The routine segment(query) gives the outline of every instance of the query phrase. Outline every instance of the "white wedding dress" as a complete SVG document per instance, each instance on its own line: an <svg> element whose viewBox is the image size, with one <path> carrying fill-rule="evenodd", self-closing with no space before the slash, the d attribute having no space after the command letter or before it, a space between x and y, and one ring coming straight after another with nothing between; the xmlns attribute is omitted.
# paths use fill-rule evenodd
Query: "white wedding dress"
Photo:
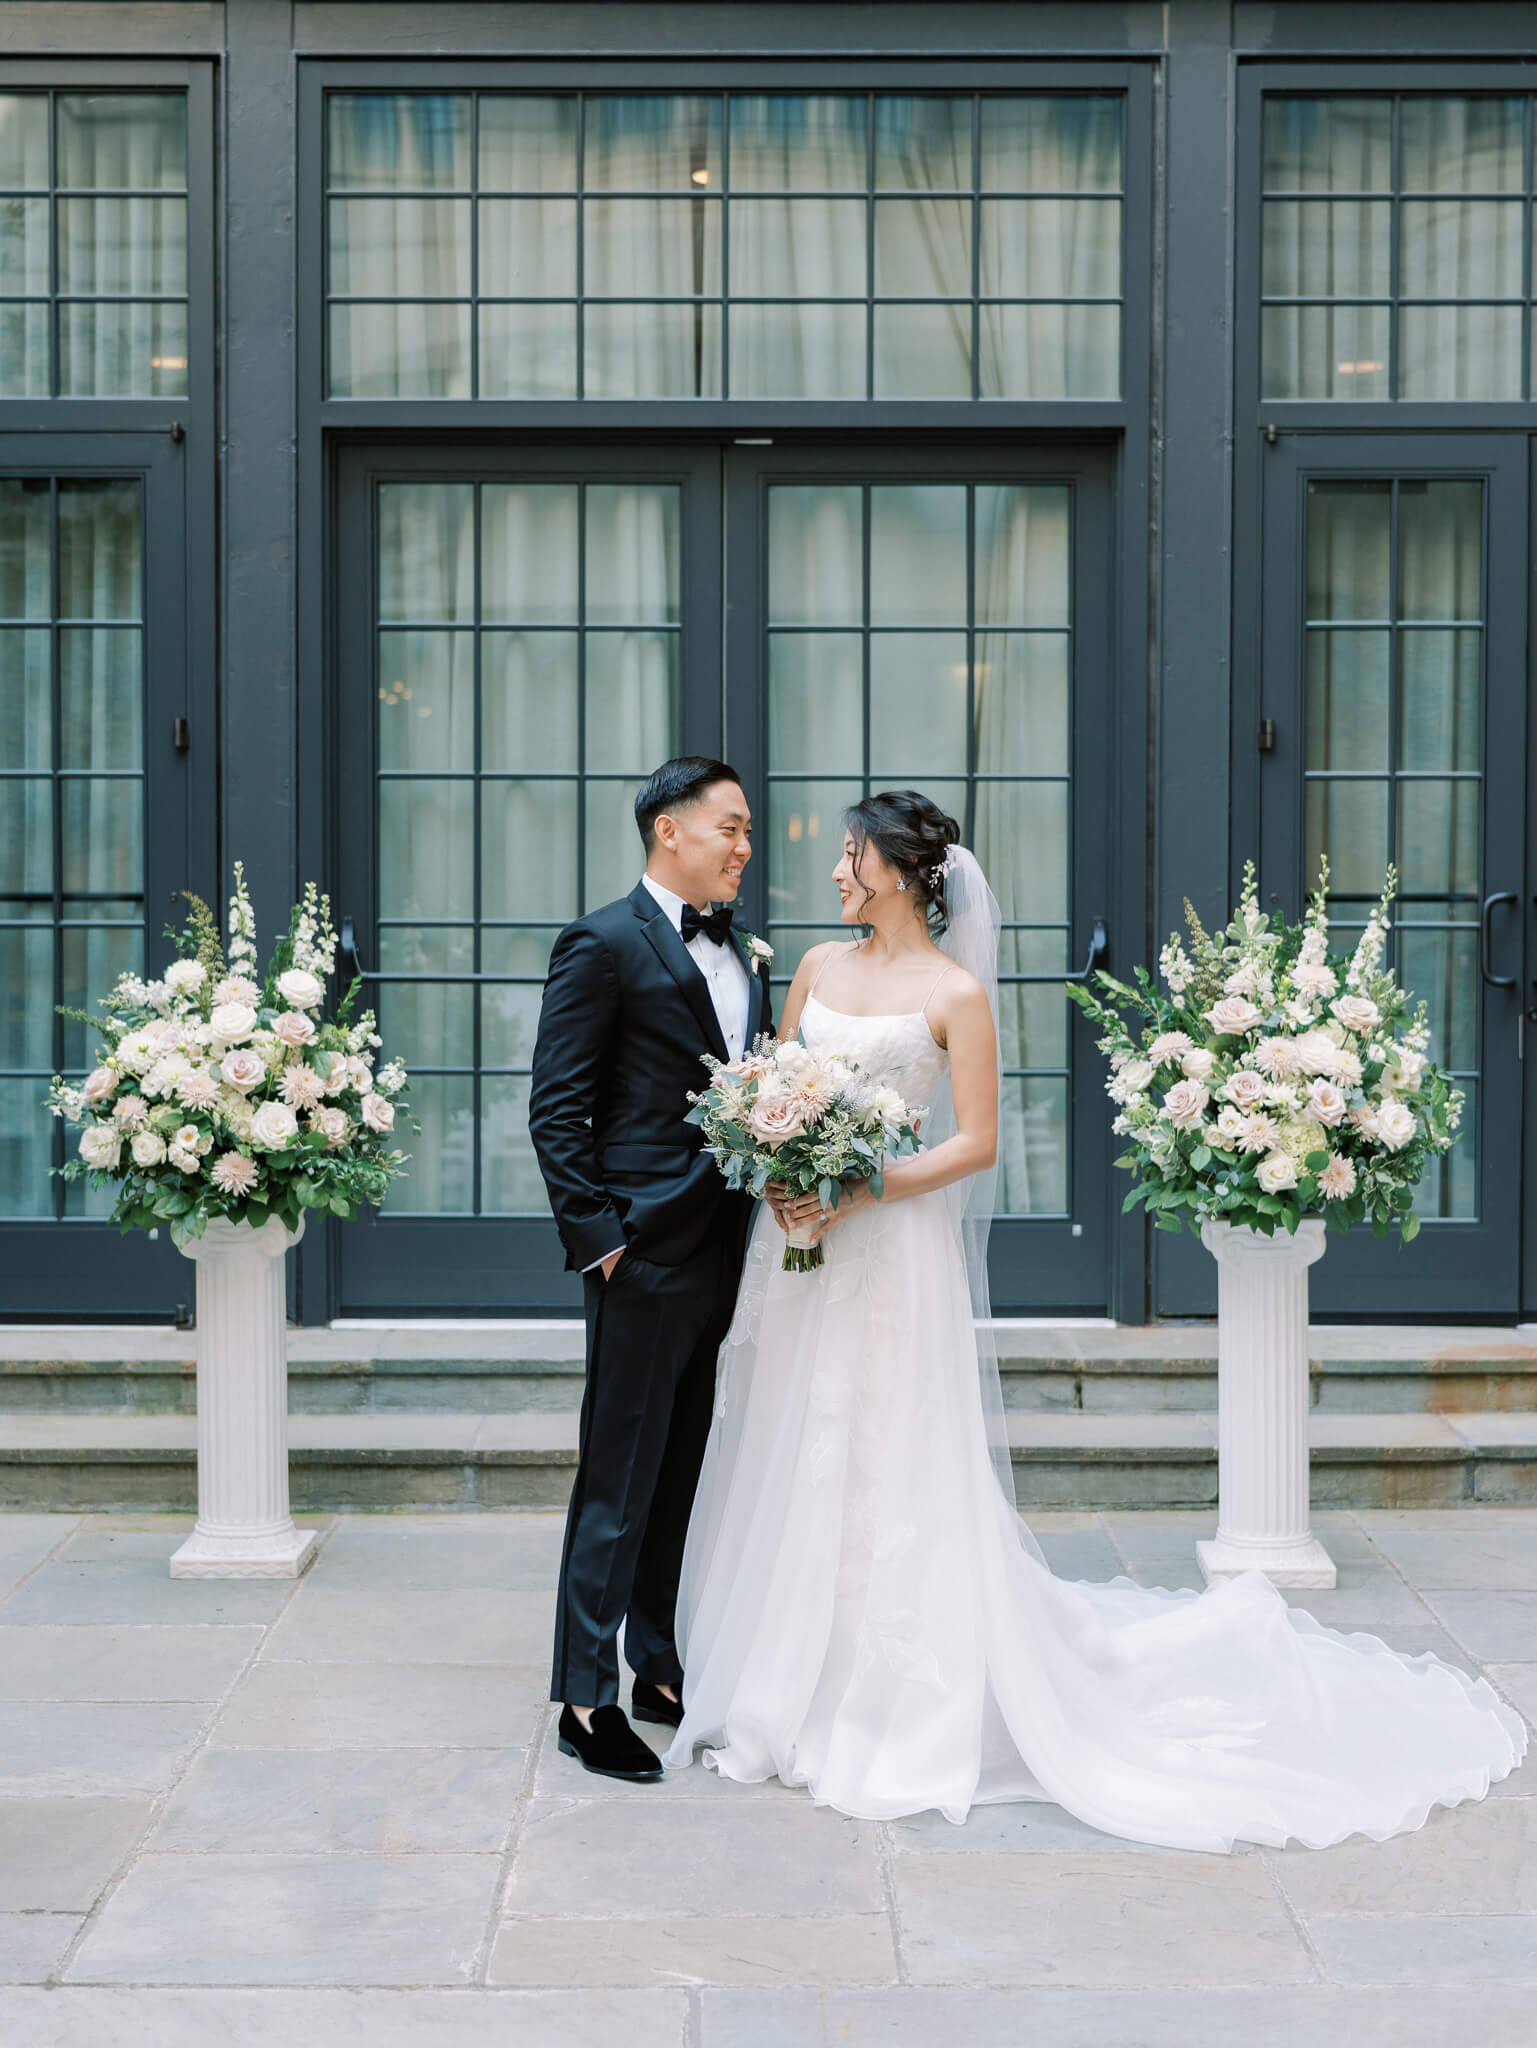
<svg viewBox="0 0 1537 2048"><path fill-rule="evenodd" d="M1430 1655L1403 1657L1370 1635L1325 1629L1254 1572L1197 1594L1054 1578L994 1472L960 1228L944 1191L859 1211L824 1238L825 1265L809 1275L781 1271L782 1234L766 1206L755 1219L735 1318L721 1353L715 1417L688 1537L678 1614L686 1716L664 1761L682 1769L705 1744L705 1762L737 1781L783 1780L847 1815L882 1820L933 1808L959 1823L976 1803L1046 1798L1112 1835L1187 1849L1228 1851L1236 1841L1324 1846L1356 1832L1380 1839L1423 1824L1431 1807L1482 1796L1522 1760L1526 1726L1490 1689ZM913 1101L934 1101L947 1067L923 1015L846 1017L809 995L801 1022L808 1046L842 1048Z"/></svg>

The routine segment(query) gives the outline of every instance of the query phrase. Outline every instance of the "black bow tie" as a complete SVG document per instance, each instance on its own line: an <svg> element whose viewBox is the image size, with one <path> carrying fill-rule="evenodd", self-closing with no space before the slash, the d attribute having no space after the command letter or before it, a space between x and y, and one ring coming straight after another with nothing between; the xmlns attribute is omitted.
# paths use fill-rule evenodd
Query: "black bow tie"
<svg viewBox="0 0 1537 2048"><path fill-rule="evenodd" d="M733 907L726 905L702 913L691 904L684 904L681 917L681 935L685 945L701 933L717 945L726 945L731 932L733 917Z"/></svg>

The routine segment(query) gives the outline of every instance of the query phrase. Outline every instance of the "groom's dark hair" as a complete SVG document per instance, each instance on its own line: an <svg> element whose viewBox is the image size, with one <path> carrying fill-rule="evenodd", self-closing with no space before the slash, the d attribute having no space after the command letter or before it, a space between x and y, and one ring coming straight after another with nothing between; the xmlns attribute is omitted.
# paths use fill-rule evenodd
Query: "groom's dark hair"
<svg viewBox="0 0 1537 2048"><path fill-rule="evenodd" d="M648 856L654 843L654 826L656 818L665 812L673 812L701 801L711 788L723 783L740 783L741 778L730 765L718 759L696 756L682 756L668 760L655 769L637 794L634 807L636 822Z"/></svg>

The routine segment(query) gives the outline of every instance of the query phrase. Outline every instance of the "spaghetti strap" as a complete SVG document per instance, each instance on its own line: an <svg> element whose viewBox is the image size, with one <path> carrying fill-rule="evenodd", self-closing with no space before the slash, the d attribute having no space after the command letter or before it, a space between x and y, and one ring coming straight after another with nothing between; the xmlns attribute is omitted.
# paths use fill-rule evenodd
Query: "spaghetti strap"
<svg viewBox="0 0 1537 2048"><path fill-rule="evenodd" d="M933 981L918 1014L926 1017L928 1005L943 979L950 971L954 963L947 961Z"/></svg>
<svg viewBox="0 0 1537 2048"><path fill-rule="evenodd" d="M827 952L820 964L807 991L808 998L813 994L818 983L835 956L846 948L843 944L836 942L829 945Z"/></svg>

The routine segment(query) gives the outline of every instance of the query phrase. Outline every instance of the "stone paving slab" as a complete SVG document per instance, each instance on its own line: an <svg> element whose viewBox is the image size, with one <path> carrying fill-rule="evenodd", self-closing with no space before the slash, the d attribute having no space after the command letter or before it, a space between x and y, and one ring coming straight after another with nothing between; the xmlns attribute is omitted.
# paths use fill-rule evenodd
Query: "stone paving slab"
<svg viewBox="0 0 1537 2048"><path fill-rule="evenodd" d="M0 1556L19 1559L19 1588L0 1602L0 1696L0 1830L0 2043L25 2048L268 2048L598 2048L851 2048L1022 2048L1314 2048L1442 2048L1453 2039L1532 2048L1537 1946L1537 1767L1395 1842L1204 1857L1115 1841L1044 1801L979 1808L961 1828L932 1813L885 1825L850 1822L778 1783L741 1787L699 1766L648 1788L593 1778L557 1752L545 1684L551 1602L563 1517L530 1512L319 1517L320 1555L305 1579L259 1589L273 1604L255 1615L227 1611L243 1588L168 1580L185 1517L0 1515ZM1537 1513L1463 1508L1451 1513L1322 1511L1316 1521L1341 1570L1336 1592L1294 1596L1322 1618L1479 1669L1529 1717L1537 1713L1537 1587L1528 1583ZM1067 1506L1038 1517L1043 1544L1058 1570L1181 1584L1211 1512L1097 1513Z"/></svg>

